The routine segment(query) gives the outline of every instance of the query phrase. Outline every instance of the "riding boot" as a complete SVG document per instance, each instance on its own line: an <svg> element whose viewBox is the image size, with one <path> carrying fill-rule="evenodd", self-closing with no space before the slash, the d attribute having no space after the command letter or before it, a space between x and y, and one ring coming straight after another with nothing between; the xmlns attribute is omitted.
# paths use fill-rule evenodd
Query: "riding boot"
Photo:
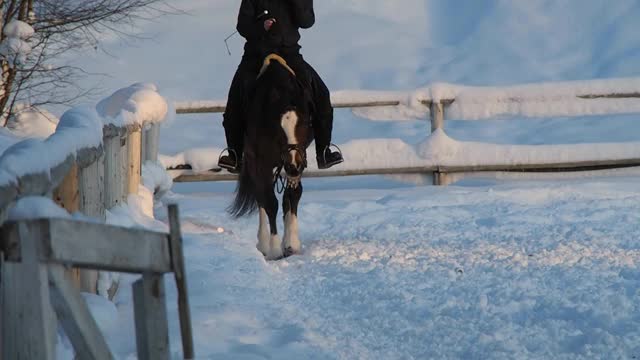
<svg viewBox="0 0 640 360"><path fill-rule="evenodd" d="M240 173L242 162L243 142L244 130L241 126L242 124L241 119L233 119L230 111L224 113L224 121L223 121L228 148L222 151L227 151L228 155L220 155L218 162L218 166L232 173Z"/></svg>
<svg viewBox="0 0 640 360"><path fill-rule="evenodd" d="M317 148L317 154L316 158L319 169L327 169L335 165L342 163L344 159L342 155L339 151L332 151L329 146L325 146L323 150L318 151Z"/></svg>
<svg viewBox="0 0 640 360"><path fill-rule="evenodd" d="M242 167L242 152L239 152L232 148L227 148L228 154L220 156L218 162L218 166L225 169L231 173L239 173Z"/></svg>

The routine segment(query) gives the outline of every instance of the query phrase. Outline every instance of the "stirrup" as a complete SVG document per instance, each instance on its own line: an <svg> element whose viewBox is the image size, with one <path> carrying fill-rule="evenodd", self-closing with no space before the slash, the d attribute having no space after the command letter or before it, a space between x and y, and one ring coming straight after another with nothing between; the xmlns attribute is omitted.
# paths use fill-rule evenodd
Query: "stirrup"
<svg viewBox="0 0 640 360"><path fill-rule="evenodd" d="M319 163L317 168L322 169L327 169L333 166L341 163L344 162L344 157L343 157L341 149L336 145L332 143L329 144L331 145L326 146L322 152L322 156L324 165L322 168ZM331 163L327 163L326 154L328 149L331 153L331 147L335 147L337 151L340 155L340 160Z"/></svg>
<svg viewBox="0 0 640 360"><path fill-rule="evenodd" d="M238 170L239 162L239 158L236 151L234 149L227 147L220 154L218 160L218 166L225 169L229 171L233 170L237 171ZM225 152L230 156L231 156L232 152L235 157L235 164L234 166L230 166L225 164L220 164L220 160L221 160L225 153Z"/></svg>

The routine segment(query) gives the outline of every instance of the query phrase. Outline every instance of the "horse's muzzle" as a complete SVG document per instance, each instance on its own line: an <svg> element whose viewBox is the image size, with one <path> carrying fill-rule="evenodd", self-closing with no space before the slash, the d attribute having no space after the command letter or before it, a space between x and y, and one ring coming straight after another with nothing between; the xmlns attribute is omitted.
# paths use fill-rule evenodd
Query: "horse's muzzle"
<svg viewBox="0 0 640 360"><path fill-rule="evenodd" d="M284 169L287 176L287 177L292 178L296 178L300 177L304 168L302 165L296 166L290 163L288 163L284 165Z"/></svg>

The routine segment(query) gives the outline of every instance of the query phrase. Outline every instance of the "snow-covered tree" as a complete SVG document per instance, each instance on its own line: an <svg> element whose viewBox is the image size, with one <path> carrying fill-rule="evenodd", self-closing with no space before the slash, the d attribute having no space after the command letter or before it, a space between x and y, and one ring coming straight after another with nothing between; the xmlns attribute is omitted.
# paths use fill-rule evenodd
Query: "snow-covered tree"
<svg viewBox="0 0 640 360"><path fill-rule="evenodd" d="M16 104L25 102L34 107L45 104L66 104L91 92L78 86L78 79L86 73L81 69L58 61L61 57L91 49L99 49L100 40L107 34L125 37L130 36L136 22L166 13L168 8L163 0L0 0L0 66L2 70L0 81L0 125L5 124L10 115L17 109Z"/></svg>

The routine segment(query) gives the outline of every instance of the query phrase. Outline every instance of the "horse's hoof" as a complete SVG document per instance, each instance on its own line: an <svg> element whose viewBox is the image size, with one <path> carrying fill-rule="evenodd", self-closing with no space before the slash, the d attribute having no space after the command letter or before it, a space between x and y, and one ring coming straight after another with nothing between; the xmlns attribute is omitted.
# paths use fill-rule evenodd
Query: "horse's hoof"
<svg viewBox="0 0 640 360"><path fill-rule="evenodd" d="M285 258L289 257L298 253L299 252L295 251L292 247L288 247L284 249L283 254Z"/></svg>

